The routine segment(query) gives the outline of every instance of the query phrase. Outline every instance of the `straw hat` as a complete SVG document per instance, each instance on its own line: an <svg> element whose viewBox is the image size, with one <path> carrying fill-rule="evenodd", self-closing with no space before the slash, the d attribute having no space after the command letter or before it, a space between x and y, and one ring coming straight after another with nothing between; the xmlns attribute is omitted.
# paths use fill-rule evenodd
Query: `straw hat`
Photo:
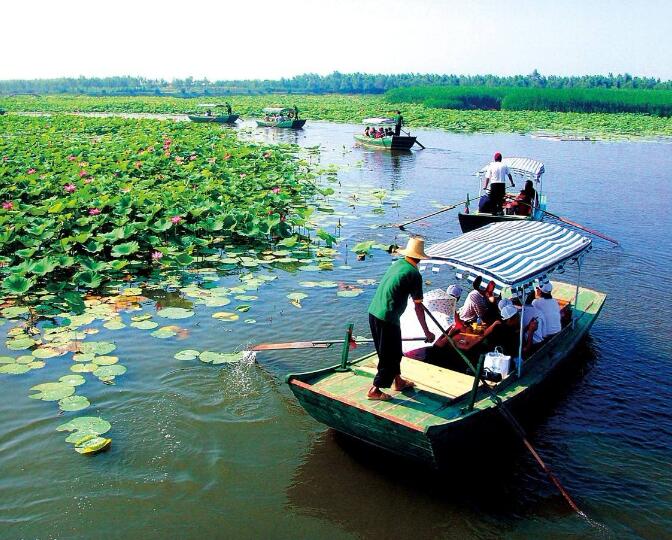
<svg viewBox="0 0 672 540"><path fill-rule="evenodd" d="M406 248L404 249L397 250L398 254L409 257L416 259L427 259L429 258L424 251L424 239L417 237L409 238Z"/></svg>

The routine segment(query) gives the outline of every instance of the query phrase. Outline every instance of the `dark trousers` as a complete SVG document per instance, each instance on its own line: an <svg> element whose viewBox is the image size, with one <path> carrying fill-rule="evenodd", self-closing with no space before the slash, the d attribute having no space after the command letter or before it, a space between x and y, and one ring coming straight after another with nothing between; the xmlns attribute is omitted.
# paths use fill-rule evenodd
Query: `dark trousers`
<svg viewBox="0 0 672 540"><path fill-rule="evenodd" d="M401 124L397 124L395 125L394 134L395 136L399 136L401 132Z"/></svg>
<svg viewBox="0 0 672 540"><path fill-rule="evenodd" d="M502 205L505 194L506 193L505 184L500 182L490 184L490 191L489 195L493 206L493 214L502 213Z"/></svg>
<svg viewBox="0 0 672 540"><path fill-rule="evenodd" d="M372 336L377 354L379 359L377 369L377 373L373 381L373 385L379 388L389 388L395 377L401 373L400 366L402 355L402 351L401 330L400 326L379 319L373 315L369 313L369 320Z"/></svg>

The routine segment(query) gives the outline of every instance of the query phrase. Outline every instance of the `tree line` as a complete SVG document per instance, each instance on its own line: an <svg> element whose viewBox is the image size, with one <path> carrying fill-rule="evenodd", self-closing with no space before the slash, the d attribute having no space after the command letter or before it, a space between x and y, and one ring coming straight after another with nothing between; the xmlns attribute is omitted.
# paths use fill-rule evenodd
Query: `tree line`
<svg viewBox="0 0 672 540"><path fill-rule="evenodd" d="M479 75L399 74L332 73L326 76L310 73L274 80L216 80L187 78L170 80L127 76L99 78L89 77L24 80L0 80L0 95L19 94L65 94L106 95L165 95L183 97L239 95L254 95L274 93L317 94L381 94L396 88L421 86L476 87L496 88L501 87L557 89L646 89L651 90L672 89L672 82L650 77L639 77L628 74L589 75L564 77L552 75L546 76L535 70L531 74L509 76Z"/></svg>

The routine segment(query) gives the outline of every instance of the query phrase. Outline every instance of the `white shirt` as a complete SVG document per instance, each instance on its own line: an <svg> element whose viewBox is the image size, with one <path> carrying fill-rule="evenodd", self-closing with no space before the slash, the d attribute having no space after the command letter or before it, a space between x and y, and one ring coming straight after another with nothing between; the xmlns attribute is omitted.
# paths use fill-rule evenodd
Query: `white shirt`
<svg viewBox="0 0 672 540"><path fill-rule="evenodd" d="M523 326L525 329L532 319L536 317L538 325L533 335L533 343L536 344L542 342L545 336L545 321L543 313L538 309L532 305L525 305L523 313Z"/></svg>
<svg viewBox="0 0 672 540"><path fill-rule="evenodd" d="M508 166L507 166L501 162L491 162L488 166L485 173L485 179L490 181L490 184L499 183L506 183L507 178L510 173Z"/></svg>
<svg viewBox="0 0 672 540"><path fill-rule="evenodd" d="M538 298L532 301L533 307L537 308L544 315L545 328L544 337L558 333L562 329L561 325L560 308L558 302L552 298Z"/></svg>

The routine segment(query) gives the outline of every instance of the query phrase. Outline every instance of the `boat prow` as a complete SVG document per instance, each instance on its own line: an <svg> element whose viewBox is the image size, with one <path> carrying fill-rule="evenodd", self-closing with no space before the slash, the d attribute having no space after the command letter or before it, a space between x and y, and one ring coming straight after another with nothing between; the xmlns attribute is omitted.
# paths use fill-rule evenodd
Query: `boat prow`
<svg viewBox="0 0 672 540"><path fill-rule="evenodd" d="M239 115L232 114L230 115L217 116L199 115L188 115L188 118L192 121L196 123L210 123L233 124L239 119Z"/></svg>
<svg viewBox="0 0 672 540"><path fill-rule="evenodd" d="M364 146L384 150L396 150L407 151L411 149L416 142L416 136L399 136L395 135L378 138L374 138L361 134L355 134L354 137L357 142L358 143Z"/></svg>

